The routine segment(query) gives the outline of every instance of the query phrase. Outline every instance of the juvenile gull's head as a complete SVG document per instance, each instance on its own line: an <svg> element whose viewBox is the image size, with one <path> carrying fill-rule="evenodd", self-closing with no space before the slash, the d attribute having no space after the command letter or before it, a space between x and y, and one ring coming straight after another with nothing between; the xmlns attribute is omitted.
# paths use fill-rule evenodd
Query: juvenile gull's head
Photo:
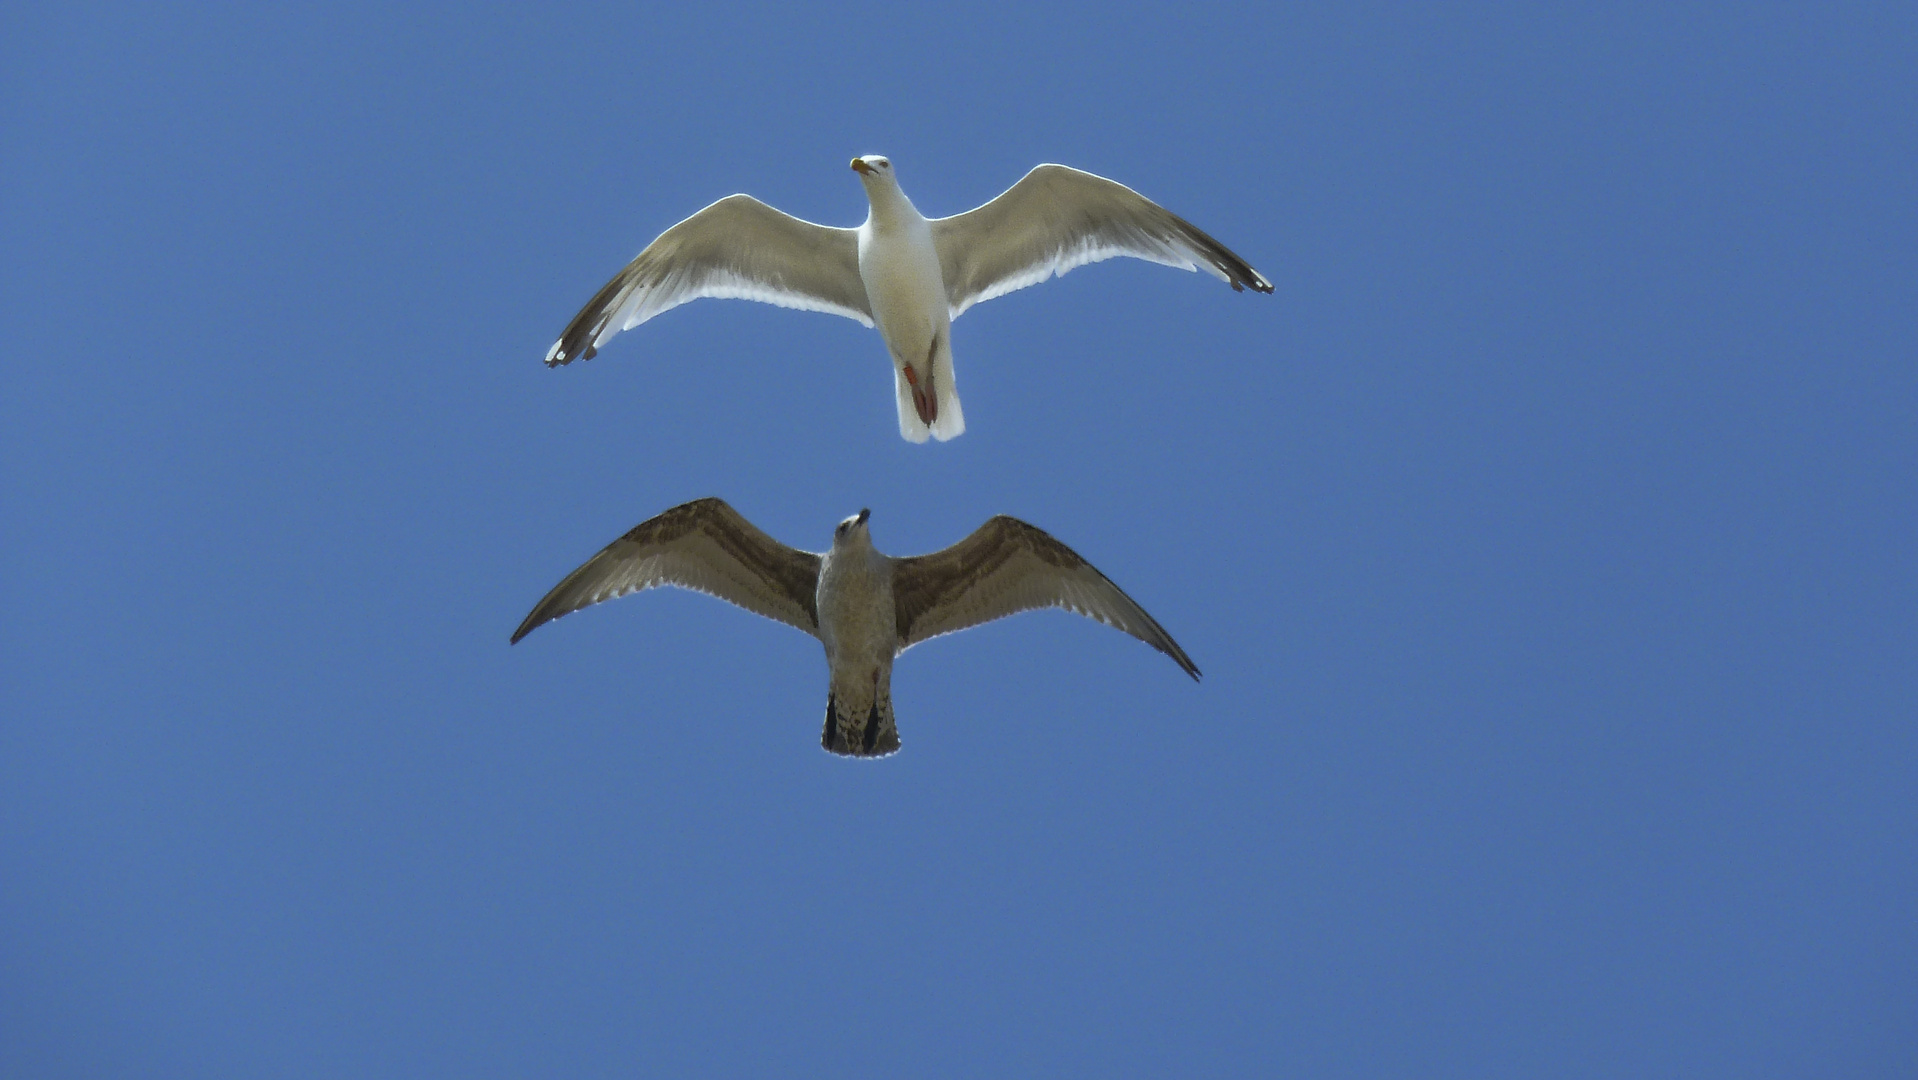
<svg viewBox="0 0 1918 1080"><path fill-rule="evenodd" d="M862 509L858 514L847 518L838 524L835 530L833 545L836 551L852 546L870 546L870 536L867 524L870 513L869 509Z"/></svg>

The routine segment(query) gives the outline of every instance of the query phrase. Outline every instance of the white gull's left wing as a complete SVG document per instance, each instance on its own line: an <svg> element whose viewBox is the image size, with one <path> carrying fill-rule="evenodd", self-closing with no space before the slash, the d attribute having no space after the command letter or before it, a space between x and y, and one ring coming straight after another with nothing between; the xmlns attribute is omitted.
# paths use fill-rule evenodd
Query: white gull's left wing
<svg viewBox="0 0 1918 1080"><path fill-rule="evenodd" d="M976 303L1041 282L1084 264L1119 256L1135 257L1190 271L1203 268L1236 289L1272 293L1272 283L1211 236L1124 185L1086 172L1055 164L1041 164L996 199L969 212L931 221L952 319Z"/></svg>

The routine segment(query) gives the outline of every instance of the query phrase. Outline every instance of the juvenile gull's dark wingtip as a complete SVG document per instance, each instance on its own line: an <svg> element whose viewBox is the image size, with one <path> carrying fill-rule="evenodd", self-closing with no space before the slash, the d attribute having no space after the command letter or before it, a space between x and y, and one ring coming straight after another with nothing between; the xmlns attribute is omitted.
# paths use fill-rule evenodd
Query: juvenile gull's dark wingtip
<svg viewBox="0 0 1918 1080"><path fill-rule="evenodd" d="M542 622L546 620L535 621L535 616L539 614L537 610L533 613L528 615L516 629L509 640L509 646L514 645L526 636Z"/></svg>

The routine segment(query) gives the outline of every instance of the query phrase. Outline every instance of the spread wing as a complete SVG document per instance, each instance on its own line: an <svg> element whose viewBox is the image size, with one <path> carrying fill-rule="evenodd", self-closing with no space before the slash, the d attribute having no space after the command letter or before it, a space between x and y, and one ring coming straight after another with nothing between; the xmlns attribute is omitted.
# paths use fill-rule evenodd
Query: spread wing
<svg viewBox="0 0 1918 1080"><path fill-rule="evenodd" d="M1167 654L1197 681L1200 671L1166 631L1134 601L1076 553L1040 529L1008 516L997 516L954 546L932 554L894 560L894 593L900 650L927 639L1026 610L1055 607L1078 613L1125 632Z"/></svg>
<svg viewBox="0 0 1918 1080"><path fill-rule="evenodd" d="M636 526L566 577L541 600L513 634L514 643L545 622L600 602L659 585L673 585L709 594L759 614L817 635L815 596L820 556L785 546L760 531L719 498L707 498L680 505Z"/></svg>
<svg viewBox="0 0 1918 1080"><path fill-rule="evenodd" d="M745 194L734 194L716 202L667 230L608 282L575 317L549 351L546 361L549 367L595 356L598 347L620 331L632 328L669 309L701 297L753 299L787 307L836 313L873 326L866 291L858 270L856 230L823 226L792 217Z"/></svg>
<svg viewBox="0 0 1918 1080"><path fill-rule="evenodd" d="M1248 286L1259 292L1273 292L1270 282L1211 236L1125 186L1090 173L1055 164L1041 164L996 199L969 212L931 222L953 319L975 303L1042 282L1084 264L1119 256L1131 256L1191 271L1202 268L1241 291Z"/></svg>

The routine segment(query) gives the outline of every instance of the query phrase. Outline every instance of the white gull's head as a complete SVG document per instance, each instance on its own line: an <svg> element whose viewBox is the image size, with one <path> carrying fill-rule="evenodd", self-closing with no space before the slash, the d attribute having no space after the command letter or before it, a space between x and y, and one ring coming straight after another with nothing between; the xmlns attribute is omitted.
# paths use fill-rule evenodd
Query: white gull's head
<svg viewBox="0 0 1918 1080"><path fill-rule="evenodd" d="M860 174L862 181L870 191L876 186L896 186L897 182L891 162L886 157L878 155L866 155L852 159L851 168Z"/></svg>

